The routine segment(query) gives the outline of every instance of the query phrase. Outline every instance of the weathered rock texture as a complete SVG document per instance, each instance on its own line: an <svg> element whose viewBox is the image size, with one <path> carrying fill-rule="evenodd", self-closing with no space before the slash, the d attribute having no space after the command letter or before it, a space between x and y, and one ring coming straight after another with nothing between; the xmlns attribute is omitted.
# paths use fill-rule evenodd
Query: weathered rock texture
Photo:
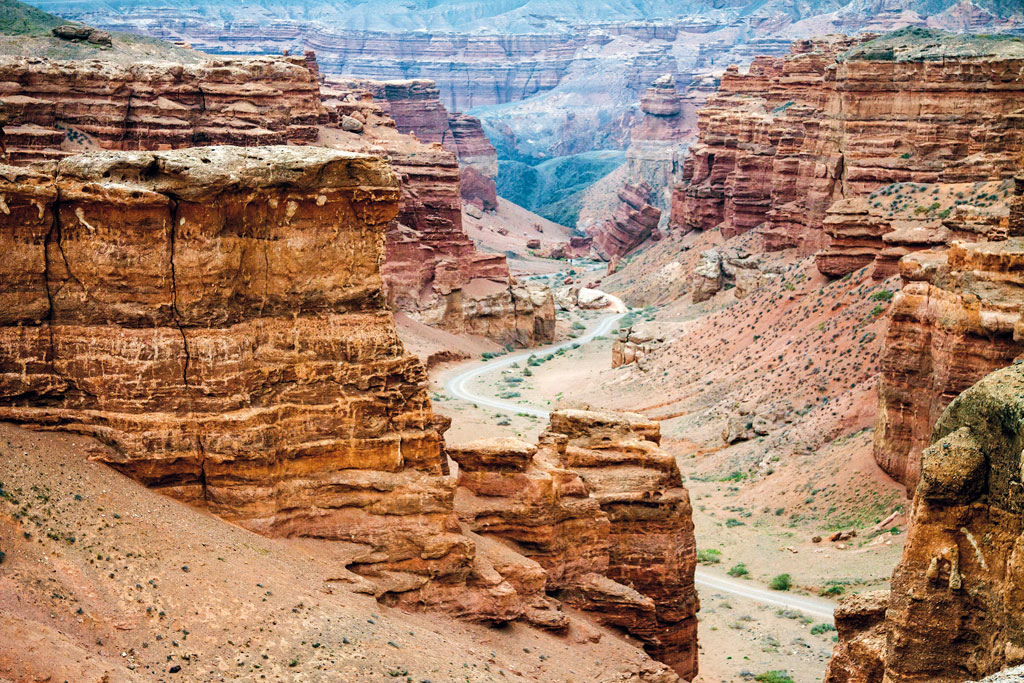
<svg viewBox="0 0 1024 683"><path fill-rule="evenodd" d="M880 683L884 669L886 642L885 615L889 600L889 591L875 591L869 593L853 595L842 600L834 613L835 624L839 639L827 668L825 683Z"/></svg>
<svg viewBox="0 0 1024 683"><path fill-rule="evenodd" d="M462 228L459 167L447 116L432 85L421 81L384 84L362 81L321 86L314 71L315 59L309 54L302 57L228 59L186 66L169 63L145 63L123 66L94 62L66 62L17 58L0 59L0 110L7 153L13 164L60 158L83 148L156 150L222 144L320 144L378 155L388 152L401 179L402 191L399 216L389 227L384 275L390 303L428 322L454 331L484 334L503 343L528 345L552 339L555 311L540 289L523 287L510 278L504 256L479 253ZM423 137L451 146L451 151L395 133L394 111ZM329 140L324 140L324 128L335 129Z"/></svg>
<svg viewBox="0 0 1024 683"><path fill-rule="evenodd" d="M398 212L398 180L387 164L375 158L316 148L276 147L250 149L220 147L168 152L106 152L67 157L50 173L3 166L3 271L0 277L0 418L36 427L89 433L115 449L111 465L146 484L268 535L317 537L366 545L350 567L360 574L379 577L381 598L416 604L444 604L457 613L469 613L471 598L451 589L470 580L473 544L459 534L452 512L453 486L443 478L442 440L428 399L422 365L403 349L383 296L380 272L385 226ZM503 603L502 588L494 587L496 601L488 616L501 621L515 611Z"/></svg>
<svg viewBox="0 0 1024 683"><path fill-rule="evenodd" d="M946 245L957 239L970 241L1006 239L1009 229L1009 204L1013 180L999 182L940 184L897 183L880 188L866 197L836 201L827 209L823 230L831 238L829 246L815 255L818 270L829 277L839 277L869 266L874 278L884 279L897 273L899 260L911 252Z"/></svg>
<svg viewBox="0 0 1024 683"><path fill-rule="evenodd" d="M884 184L896 182L948 183L1005 179L1017 170L1024 136L1024 119L1019 102L1024 80L1019 76L1024 55L1008 41L995 41L970 50L943 52L944 36L910 29L857 47L849 37L795 42L787 58L756 58L745 75L732 68L724 74L719 91L699 114L699 142L691 146L674 200L682 205L674 214L681 230L705 230L719 225L727 237L762 225L766 249L796 247L809 254L829 243L821 226L831 202L865 196Z"/></svg>
<svg viewBox="0 0 1024 683"><path fill-rule="evenodd" d="M695 304L708 300L723 289L731 289L737 298L744 298L767 281L777 277L784 269L784 265L775 263L766 263L759 257L751 254L740 248L710 249L702 252L693 272L692 300Z"/></svg>
<svg viewBox="0 0 1024 683"><path fill-rule="evenodd" d="M462 198L483 210L492 211L497 209L497 193L495 180L498 173L497 152L486 136L479 119L463 114L454 114L449 117L449 126L456 145L459 163L462 170L461 189Z"/></svg>
<svg viewBox="0 0 1024 683"><path fill-rule="evenodd" d="M1021 602L1024 595L1024 510L1022 506L1022 448L1024 441L1024 365L1016 364L992 373L955 399L938 420L931 444L922 455L922 476L916 491L904 554L893 576L885 622L881 626L885 633L884 680L896 683L926 680L947 683L978 679L1024 661ZM841 632L838 650L850 652L851 637L859 634ZM872 677L831 679L883 681L876 670Z"/></svg>
<svg viewBox="0 0 1024 683"><path fill-rule="evenodd" d="M611 261L628 253L650 238L660 238L660 233L656 230L662 211L648 203L652 191L650 186L642 182L638 184L627 183L617 193L620 203L612 217L602 223L586 229L592 240L592 251L600 258L606 261Z"/></svg>
<svg viewBox="0 0 1024 683"><path fill-rule="evenodd" d="M905 285L894 299L881 362L882 375L879 391L879 416L875 436L875 458L886 472L913 490L920 472L920 453L929 440L933 423L955 396L992 370L1005 366L1024 352L1024 283L1019 276L1024 259L1024 238L1017 236L1004 241L972 243L955 242L948 250L919 251L904 257L898 266ZM1023 234L1019 226L1013 230L1015 235Z"/></svg>
<svg viewBox="0 0 1024 683"><path fill-rule="evenodd" d="M320 103L319 84L302 57L254 58L207 61L193 66L153 61L127 65L96 61L53 61L44 59L0 57L0 118L8 157L13 163L58 158L87 147L127 150L148 149L152 150L230 144L246 146L315 142L325 113Z"/></svg>
<svg viewBox="0 0 1024 683"><path fill-rule="evenodd" d="M665 340L663 333L659 332L657 325L642 323L621 330L612 345L612 368L635 363L644 368L644 359Z"/></svg>
<svg viewBox="0 0 1024 683"><path fill-rule="evenodd" d="M681 178L685 148L684 144L692 135L695 129L697 107L692 97L685 100L677 93L675 80L671 74L666 74L653 82L640 99L643 117L638 125L631 130L630 143L626 153L629 177L634 180L645 182L652 188L651 203L666 212L671 206L671 189Z"/></svg>
<svg viewBox="0 0 1024 683"><path fill-rule="evenodd" d="M695 549L689 499L674 458L659 448L660 430L658 423L634 414L566 410L552 413L550 425L535 447L513 439L484 440L451 449L451 456L461 465L456 507L461 520L477 533L499 539L543 568L542 574L530 573L531 594L536 595L536 621L558 629L562 623L543 603L544 594L554 596L640 639L651 656L673 667L680 676L690 680L697 672L696 627L697 596L693 584ZM527 582L518 564L506 573L496 564L498 571L517 588Z"/></svg>

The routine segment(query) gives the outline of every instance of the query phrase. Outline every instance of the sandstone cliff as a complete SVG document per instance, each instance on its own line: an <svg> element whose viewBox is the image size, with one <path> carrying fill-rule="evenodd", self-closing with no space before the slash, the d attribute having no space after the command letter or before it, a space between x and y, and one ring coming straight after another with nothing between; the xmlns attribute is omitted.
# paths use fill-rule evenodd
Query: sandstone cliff
<svg viewBox="0 0 1024 683"><path fill-rule="evenodd" d="M922 251L903 258L898 267L906 285L895 297L881 361L882 376L879 391L879 415L875 438L875 457L883 469L913 490L920 473L920 453L929 440L935 420L958 393L994 369L1007 365L1024 352L1024 314L1022 284L1018 274L1024 255L1024 239L1018 236L1002 242L956 243L948 250Z"/></svg>
<svg viewBox="0 0 1024 683"><path fill-rule="evenodd" d="M461 170L461 196L467 202L473 204L482 210L491 211L497 209L497 200L496 179L498 172L498 163L496 150L486 137L479 119L463 114L454 114L449 117L449 125L457 150L457 154Z"/></svg>
<svg viewBox="0 0 1024 683"><path fill-rule="evenodd" d="M142 62L124 65L98 61L78 62L9 57L0 59L0 122L9 159L15 163L58 158L76 150L95 148L131 150L144 149L170 149L203 145L257 145L316 142L318 125L325 120L317 80L300 57L217 60L185 65L166 62Z"/></svg>
<svg viewBox="0 0 1024 683"><path fill-rule="evenodd" d="M631 132L629 146L626 153L629 177L633 180L645 182L652 187L651 203L667 213L671 205L671 189L681 178L685 147L684 143L691 137L695 127L697 106L692 96L685 99L677 93L675 80L671 74L667 74L654 81L641 98L640 105L643 116L640 122Z"/></svg>
<svg viewBox="0 0 1024 683"><path fill-rule="evenodd" d="M218 147L156 153L107 152L68 157L49 173L4 166L4 263L0 418L44 429L66 429L91 435L114 448L108 463L146 484L268 535L311 537L364 543L369 551L352 567L361 574L391 576L378 590L413 602L458 602L458 596L424 588L432 576L465 583L473 545L458 534L451 512L453 488L443 480L442 440L425 388L423 366L403 350L384 300L379 269L385 227L398 210L398 180L388 165L375 158L315 148L279 147L249 149Z"/></svg>
<svg viewBox="0 0 1024 683"><path fill-rule="evenodd" d="M587 228L587 233L592 239L592 250L600 258L606 261L614 261L628 253L649 239L659 239L661 235L657 229L661 211L647 202L651 199L652 188L645 183L634 184L627 182L617 193L619 204L612 217L599 224Z"/></svg>
<svg viewBox="0 0 1024 683"><path fill-rule="evenodd" d="M478 253L461 226L460 169L454 154L456 143L449 129L447 115L432 84L421 82L385 84L362 81L321 86L313 69L316 60L309 54L302 57L224 59L185 65L166 63L116 64L17 58L0 59L0 112L8 158L18 164L58 158L86 149L173 149L208 145L309 144L374 154L389 153L402 180L401 210L389 229L384 273L390 303L433 324L455 331L487 335L503 344L531 345L552 339L554 324L553 306L540 289L527 289L510 279L504 256ZM397 133L393 112L425 138L451 146L451 151Z"/></svg>
<svg viewBox="0 0 1024 683"><path fill-rule="evenodd" d="M1024 588L1021 552L1024 535L1020 498L1022 430L1020 416L1024 414L1024 366L1016 364L988 375L954 400L938 420L929 446L922 455L922 475L917 489L903 557L894 574L884 623L869 619L856 628L841 630L837 656L830 665L829 681L879 682L883 680L895 683L923 680L945 682L975 680L1024 661L1024 643L1021 639L1021 592ZM863 645L873 641L872 647L849 647L856 640ZM880 630L883 638L865 635Z"/></svg>
<svg viewBox="0 0 1024 683"><path fill-rule="evenodd" d="M477 533L496 538L537 563L543 571L525 572L521 566L496 567L519 591L537 596L526 617L549 628L565 628L543 599L546 592L638 638L653 658L672 666L683 679L692 679L697 673L696 624L697 598L693 583L696 554L689 499L674 458L660 449L660 425L636 414L565 410L552 413L550 426L535 447L514 439L488 439L453 448L450 453L460 466L456 509L461 519Z"/></svg>
<svg viewBox="0 0 1024 683"><path fill-rule="evenodd" d="M862 197L889 183L957 183L1005 179L1017 169L1024 136L1024 122L1019 113L1019 94L1024 85L1019 75L1024 52L1015 41L957 38L916 29L901 31L864 43L846 38L795 42L787 58L756 58L745 75L732 68L724 75L718 92L699 114L699 142L692 146L674 200L682 205L674 214L679 230L705 230L719 225L726 237L761 226L767 249L796 247L809 254L829 243L821 227L827 209L835 200Z"/></svg>

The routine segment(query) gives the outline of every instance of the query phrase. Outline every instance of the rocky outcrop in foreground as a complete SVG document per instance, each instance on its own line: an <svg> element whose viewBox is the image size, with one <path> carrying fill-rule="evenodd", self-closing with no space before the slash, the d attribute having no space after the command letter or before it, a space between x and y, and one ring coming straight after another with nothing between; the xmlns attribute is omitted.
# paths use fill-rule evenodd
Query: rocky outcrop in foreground
<svg viewBox="0 0 1024 683"><path fill-rule="evenodd" d="M541 535L553 517L580 518L590 541L550 549L550 563L532 550L503 547L471 507L456 504L456 481L448 473L442 434L446 422L432 413L422 364L403 349L385 302L380 271L386 227L398 213L399 179L380 158L311 147L284 146L259 148L214 147L164 152L103 152L68 157L44 172L0 165L0 245L9 256L0 263L0 418L35 429L72 431L93 436L108 447L94 456L143 483L265 535L337 542L339 579L389 605L438 609L470 620L499 624L521 619L559 632L571 625L555 599L578 605L638 636L654 656L684 673L695 667L694 547L688 497L673 459L658 448L658 424L630 414L555 413L546 443L561 472L550 476L567 496L563 503L541 497L534 508L517 497L501 509ZM523 483L505 473L530 470L534 447L453 450L466 488L495 502L505 488ZM589 579L565 582L556 567L578 563ZM666 668L650 664L651 681L678 680ZM567 555L592 544L578 562Z"/></svg>
<svg viewBox="0 0 1024 683"><path fill-rule="evenodd" d="M661 211L649 203L652 190L650 186L642 182L638 184L627 183L617 193L620 203L611 218L586 230L592 239L592 250L600 258L606 261L617 260L651 238L657 239L661 237L657 229L660 218Z"/></svg>
<svg viewBox="0 0 1024 683"><path fill-rule="evenodd" d="M882 375L879 390L879 417L875 435L875 457L884 470L913 490L920 474L920 452L929 442L934 422L954 397L986 374L1013 361L1024 352L1024 285L1019 274L1024 260L1024 194L1017 195L1013 216L1005 228L1013 236L1006 240L983 242L955 242L950 248L916 252L904 257L898 264L904 287L894 298L881 364ZM1024 193L1024 176L1018 176L1018 189Z"/></svg>
<svg viewBox="0 0 1024 683"><path fill-rule="evenodd" d="M864 39L835 38L794 42L790 56L756 58L745 75L731 68L723 77L718 92L699 113L699 141L691 147L675 199L683 208L672 212L680 230L706 230L719 225L727 237L760 226L767 249L797 247L806 254L828 245L828 237L821 229L826 210L836 200L864 197L888 183L955 183L1000 180L1010 177L1018 167L1024 131L1019 102L1024 83L1020 76L1024 50L1013 39L975 39L909 28L856 46Z"/></svg>
<svg viewBox="0 0 1024 683"><path fill-rule="evenodd" d="M1021 500L1021 448L1024 438L1024 365L1016 363L985 377L954 400L937 421L930 446L923 452L921 478L916 491L903 557L894 574L884 622L879 625L876 616L840 628L840 639L829 673L828 681L883 681L898 683L924 680L951 683L979 679L1024 661L1021 603L1024 598L1024 511ZM879 648L876 634L881 628L885 645Z"/></svg>
<svg viewBox="0 0 1024 683"><path fill-rule="evenodd" d="M515 439L486 439L450 449L450 454L460 467L456 511L467 526L480 535L500 539L504 545L535 562L535 566L496 561L493 566L522 593L537 596L527 607L526 618L541 626L555 630L565 628L566 618L551 609L551 595L592 615L601 622L619 628L641 640L652 657L673 667L684 679L691 679L697 672L696 629L697 596L692 582L696 559L689 498L674 458L659 448L660 425L635 414L566 410L553 412L550 425L535 447Z"/></svg>
<svg viewBox="0 0 1024 683"><path fill-rule="evenodd" d="M142 482L267 535L311 537L366 544L365 558L352 565L357 574L389 576L378 590L411 602L456 603L464 598L439 586L466 583L473 545L458 533L450 510L454 488L445 481L439 424L432 412L420 363L403 349L384 301L379 269L385 227L398 211L399 181L386 163L371 157L309 147L215 148L164 152L107 152L68 157L47 173L2 167L6 211L0 217L4 247L0 331L0 418L43 429L66 429L92 435L115 449L111 465Z"/></svg>

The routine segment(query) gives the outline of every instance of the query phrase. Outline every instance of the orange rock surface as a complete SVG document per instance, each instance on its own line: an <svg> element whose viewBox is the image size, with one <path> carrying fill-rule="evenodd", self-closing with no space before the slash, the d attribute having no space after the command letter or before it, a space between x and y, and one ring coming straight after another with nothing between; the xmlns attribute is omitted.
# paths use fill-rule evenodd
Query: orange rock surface
<svg viewBox="0 0 1024 683"><path fill-rule="evenodd" d="M1024 594L1024 530L1020 494L1020 448L1023 437L1019 416L1024 414L1024 367L1017 363L988 375L955 399L938 420L930 446L923 452L921 480L917 488L903 556L894 574L884 622L866 618L840 629L840 638L827 680L901 683L925 680L946 683L980 679L1024 660L1020 604ZM884 649L876 646L880 636L884 639ZM870 640L876 645L863 647Z"/></svg>
<svg viewBox="0 0 1024 683"><path fill-rule="evenodd" d="M489 439L451 448L450 453L460 466L456 509L461 519L478 534L500 539L512 549L538 563L545 572L533 591L539 601L547 593L639 638L650 656L669 665L687 681L697 675L696 614L699 604L693 582L696 554L689 497L673 457L659 448L660 430L658 423L636 414L571 410L552 412L549 428L541 436L536 447L514 439ZM539 621L557 629L558 625L541 603L534 605ZM514 574L504 577L517 585Z"/></svg>

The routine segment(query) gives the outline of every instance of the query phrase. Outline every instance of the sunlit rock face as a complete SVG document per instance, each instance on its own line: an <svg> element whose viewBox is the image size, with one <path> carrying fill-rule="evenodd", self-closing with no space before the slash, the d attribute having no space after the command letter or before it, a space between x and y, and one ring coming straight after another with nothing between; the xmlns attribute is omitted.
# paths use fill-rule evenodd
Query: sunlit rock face
<svg viewBox="0 0 1024 683"><path fill-rule="evenodd" d="M585 611L603 623L621 628L641 641L647 653L689 681L697 674L696 612L699 605L693 582L696 554L690 503L674 458L660 448L660 425L637 414L573 410L554 411L548 428L535 446L516 439L486 439L452 447L449 452L460 468L455 508L462 522L481 536L495 538L538 564L544 570L539 577L510 562L504 571L498 562L494 566L529 599L525 618L554 631L565 627L545 599L546 594Z"/></svg>
<svg viewBox="0 0 1024 683"><path fill-rule="evenodd" d="M927 680L949 683L971 680L1012 680L1011 672L998 673L1024 660L1021 602L1024 585L1024 512L1021 505L1024 398L1024 365L1016 363L988 375L954 399L938 419L930 443L921 456L921 470L902 558L894 573L889 598L876 608L841 605L836 614L840 637L829 670L828 681L903 682Z"/></svg>

